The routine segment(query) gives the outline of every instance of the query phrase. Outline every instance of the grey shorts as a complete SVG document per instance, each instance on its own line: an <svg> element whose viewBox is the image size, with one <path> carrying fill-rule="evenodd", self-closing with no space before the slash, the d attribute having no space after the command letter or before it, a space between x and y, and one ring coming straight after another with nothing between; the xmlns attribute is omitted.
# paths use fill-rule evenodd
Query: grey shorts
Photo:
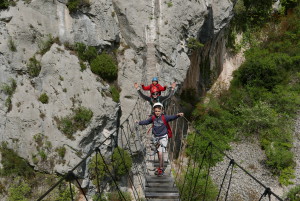
<svg viewBox="0 0 300 201"><path fill-rule="evenodd" d="M166 150L168 142L168 136L166 133L166 135L159 137L155 138L157 139L159 144L157 150L159 152L166 152Z"/></svg>

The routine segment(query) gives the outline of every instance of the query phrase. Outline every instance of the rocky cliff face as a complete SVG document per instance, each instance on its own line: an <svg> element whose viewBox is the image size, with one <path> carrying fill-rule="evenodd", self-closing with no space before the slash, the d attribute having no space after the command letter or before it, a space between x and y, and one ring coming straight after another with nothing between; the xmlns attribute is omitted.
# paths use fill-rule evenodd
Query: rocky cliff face
<svg viewBox="0 0 300 201"><path fill-rule="evenodd" d="M118 83L121 89L120 106L123 114L121 120L131 111L137 97L136 92L133 88L133 82L149 83L152 76L159 75L161 85L168 85L174 81L178 83L188 82L192 73L195 77L189 85L199 89L203 78L203 72L199 66L201 62L191 62L191 58L198 57L198 61L211 58L205 65L215 75L214 80L221 71L223 62L223 49L218 47L224 47L223 35L219 33L229 21L232 15L232 2L228 0L185 1L179 0L168 1L154 0L149 1L89 0L89 6L70 14L66 4L67 0L33 0L27 4L19 0L16 5L0 12L0 84L9 83L11 78L15 80L17 85L15 92L11 97L11 109L4 104L9 96L2 92L0 96L0 125L1 141L5 142L38 169L42 169L51 172L64 172L79 162L81 153L86 153L98 145L103 138L113 132L117 119L118 104L109 97L109 85L98 76L92 73L88 68L82 72L77 56L65 46L79 42L98 48L99 52L118 48ZM75 108L81 106L88 108L93 112L93 119L86 129L75 132L73 141L68 138L59 130L55 119L70 115ZM34 160L33 156L39 151L34 137L41 133L45 142L51 142L51 147L46 148L47 160ZM196 38L207 45L201 53L188 57L187 38ZM37 77L31 78L28 74L28 62L34 56L41 64L41 72ZM49 34L54 37L58 37L60 42L54 43L46 54L39 54L41 41L46 40ZM65 163L60 163L55 149L62 146L66 148ZM44 104L37 99L45 92L49 98L48 104Z"/></svg>

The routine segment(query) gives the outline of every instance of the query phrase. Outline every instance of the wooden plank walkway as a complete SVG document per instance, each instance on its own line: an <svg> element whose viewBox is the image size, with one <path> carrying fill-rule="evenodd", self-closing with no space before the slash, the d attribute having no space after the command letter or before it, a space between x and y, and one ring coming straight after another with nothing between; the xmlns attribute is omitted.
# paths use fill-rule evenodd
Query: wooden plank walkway
<svg viewBox="0 0 300 201"><path fill-rule="evenodd" d="M174 182L174 179L171 173L171 166L168 159L167 153L164 153L164 165L165 169L164 174L163 176L159 176L155 175L155 171L158 166L159 166L157 154L148 157L147 161L146 163L149 174L145 179L145 196L146 200L155 201L179 201L180 199L179 195L179 191L177 187ZM150 151L149 146L147 151Z"/></svg>

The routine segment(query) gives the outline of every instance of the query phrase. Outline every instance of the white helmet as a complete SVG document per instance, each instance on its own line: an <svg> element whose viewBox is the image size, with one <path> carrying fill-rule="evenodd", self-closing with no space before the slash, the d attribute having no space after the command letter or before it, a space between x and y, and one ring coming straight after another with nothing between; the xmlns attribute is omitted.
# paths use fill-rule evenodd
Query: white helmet
<svg viewBox="0 0 300 201"><path fill-rule="evenodd" d="M161 106L159 107L163 108L163 104L158 102L154 104L153 107L153 108L157 106Z"/></svg>

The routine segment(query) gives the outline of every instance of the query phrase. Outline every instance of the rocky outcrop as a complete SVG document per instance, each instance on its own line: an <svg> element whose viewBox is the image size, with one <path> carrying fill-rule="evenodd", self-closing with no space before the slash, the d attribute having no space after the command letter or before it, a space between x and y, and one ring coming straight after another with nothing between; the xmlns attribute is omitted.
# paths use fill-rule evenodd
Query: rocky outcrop
<svg viewBox="0 0 300 201"><path fill-rule="evenodd" d="M18 85L11 99L12 107L9 112L5 102L8 96L2 92L0 101L1 107L0 129L1 135L1 141L7 142L10 147L17 151L19 155L26 159L37 169L49 172L65 172L80 161L82 155L90 151L113 132L117 119L118 106L109 96L109 85L102 81L100 77L92 73L89 69L82 71L77 56L64 47L63 43L81 42L101 48L112 46L118 42L119 32L116 21L112 15L112 4L105 1L95 1L87 14L80 12L70 15L66 5L57 1L32 1L29 5L21 1L14 7L0 13L1 40L0 49L0 84L10 83L10 79L14 79ZM72 141L59 130L55 119L64 117L71 114L80 105L93 111L93 117L91 122L85 130L76 132ZM38 77L33 78L29 77L27 67L29 59L34 56L41 64L41 71ZM58 37L61 45L53 44L50 50L43 55L39 54L41 42L47 40L49 34L53 37ZM38 99L42 93L46 93L49 98L49 102L43 105ZM60 147L66 147L66 154L62 160L55 150ZM37 144L34 139L38 135L43 136L43 145ZM40 159L39 152L43 149L48 159ZM16 49L12 52L8 44L12 42ZM47 148L40 146L45 146L49 144Z"/></svg>

